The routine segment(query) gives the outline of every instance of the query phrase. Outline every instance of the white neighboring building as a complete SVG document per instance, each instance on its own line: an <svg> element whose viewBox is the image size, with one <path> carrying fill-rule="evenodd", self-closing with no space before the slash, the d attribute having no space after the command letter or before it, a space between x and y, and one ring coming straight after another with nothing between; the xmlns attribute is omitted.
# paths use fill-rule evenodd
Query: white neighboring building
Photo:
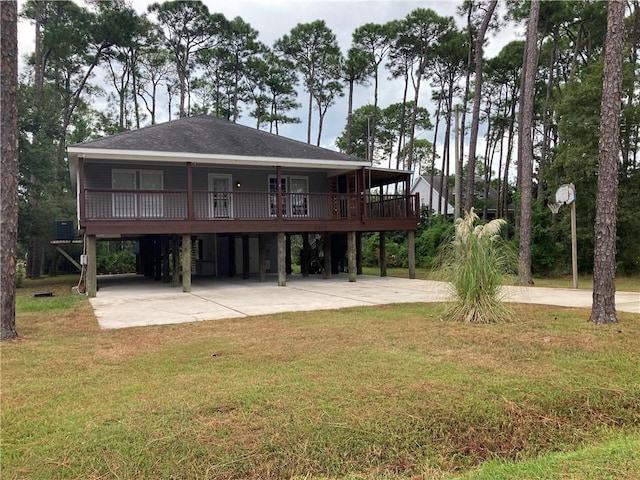
<svg viewBox="0 0 640 480"><path fill-rule="evenodd" d="M421 207L430 207L432 211L436 214L438 213L438 202L440 202L440 212L446 212L447 215L454 215L454 207L446 199L441 196L440 187L441 175L434 175L434 182L433 189L430 188L430 175L418 176L412 185L410 193L413 194L419 193L420 198Z"/></svg>

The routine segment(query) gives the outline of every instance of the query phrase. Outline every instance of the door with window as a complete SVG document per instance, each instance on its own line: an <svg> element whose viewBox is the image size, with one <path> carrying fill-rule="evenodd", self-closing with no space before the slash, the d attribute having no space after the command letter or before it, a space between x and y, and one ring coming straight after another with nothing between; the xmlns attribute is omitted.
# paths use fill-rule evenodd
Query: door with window
<svg viewBox="0 0 640 480"><path fill-rule="evenodd" d="M309 214L308 180L306 177L293 177L293 176L288 178L290 185L291 211L290 213L292 217L307 217Z"/></svg>
<svg viewBox="0 0 640 480"><path fill-rule="evenodd" d="M224 174L209 174L209 218L232 218L233 214L232 201L232 176Z"/></svg>
<svg viewBox="0 0 640 480"><path fill-rule="evenodd" d="M159 218L163 217L163 197L162 193L141 193L140 196L139 208L141 217L146 218ZM140 190L163 190L163 171L139 171L140 181Z"/></svg>
<svg viewBox="0 0 640 480"><path fill-rule="evenodd" d="M269 176L269 190L270 216L277 216L277 176ZM282 205L282 216L287 216L287 198L286 194L288 190L287 185L288 187L287 177L281 177Z"/></svg>
<svg viewBox="0 0 640 480"><path fill-rule="evenodd" d="M136 174L136 170L122 170L114 169L112 172L112 188L115 190L128 190L128 192L114 192L112 195L112 215L116 218L133 218L137 217L137 206L136 195L133 191L137 189Z"/></svg>

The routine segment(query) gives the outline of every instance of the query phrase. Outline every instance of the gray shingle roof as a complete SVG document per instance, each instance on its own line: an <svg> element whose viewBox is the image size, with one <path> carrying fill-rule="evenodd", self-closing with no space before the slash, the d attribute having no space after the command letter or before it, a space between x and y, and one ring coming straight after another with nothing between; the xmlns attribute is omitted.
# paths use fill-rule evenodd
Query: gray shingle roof
<svg viewBox="0 0 640 480"><path fill-rule="evenodd" d="M114 135L73 145L72 147L120 150L164 152L179 152L201 154L304 159L350 161L362 161L362 159L327 149L318 147L210 116L201 114Z"/></svg>

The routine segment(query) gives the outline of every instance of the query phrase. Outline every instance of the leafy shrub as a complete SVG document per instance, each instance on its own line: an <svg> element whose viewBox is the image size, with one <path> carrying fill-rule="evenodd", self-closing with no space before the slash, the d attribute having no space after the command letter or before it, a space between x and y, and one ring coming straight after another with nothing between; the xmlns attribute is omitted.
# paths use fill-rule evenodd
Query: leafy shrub
<svg viewBox="0 0 640 480"><path fill-rule="evenodd" d="M450 240L454 233L454 225L446 220L445 217L437 216L432 219L430 226L423 229L416 238L416 262L419 267L431 268L436 262L439 250L443 244Z"/></svg>
<svg viewBox="0 0 640 480"><path fill-rule="evenodd" d="M136 270L136 255L132 252L133 244L130 242L103 242L98 245L97 260L97 272L100 274L111 274L134 273Z"/></svg>
<svg viewBox="0 0 640 480"><path fill-rule="evenodd" d="M407 267L408 263L407 246L406 239L401 239L399 235L394 232L389 232L386 236L386 259L388 267ZM380 266L379 232L375 232L363 238L362 249L362 257L363 265L368 266Z"/></svg>

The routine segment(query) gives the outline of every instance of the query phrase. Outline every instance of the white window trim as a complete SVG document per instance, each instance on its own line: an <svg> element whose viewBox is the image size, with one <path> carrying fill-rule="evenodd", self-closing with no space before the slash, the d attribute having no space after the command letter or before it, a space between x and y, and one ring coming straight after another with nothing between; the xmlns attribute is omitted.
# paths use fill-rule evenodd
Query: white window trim
<svg viewBox="0 0 640 480"><path fill-rule="evenodd" d="M112 213L115 218L137 218L140 213L141 206L139 203L143 200L153 206L150 210L150 214L145 214L143 218L162 218L164 213L164 197L160 194L120 193L112 193ZM134 187L130 190L141 190L141 178L142 174L160 175L161 188L153 190L164 190L164 170L134 169L127 169L113 168L111 171L111 180L112 190L114 187L114 178L116 173L125 173L133 176L134 180ZM133 211L123 211L117 202L117 198L128 198L133 207Z"/></svg>

